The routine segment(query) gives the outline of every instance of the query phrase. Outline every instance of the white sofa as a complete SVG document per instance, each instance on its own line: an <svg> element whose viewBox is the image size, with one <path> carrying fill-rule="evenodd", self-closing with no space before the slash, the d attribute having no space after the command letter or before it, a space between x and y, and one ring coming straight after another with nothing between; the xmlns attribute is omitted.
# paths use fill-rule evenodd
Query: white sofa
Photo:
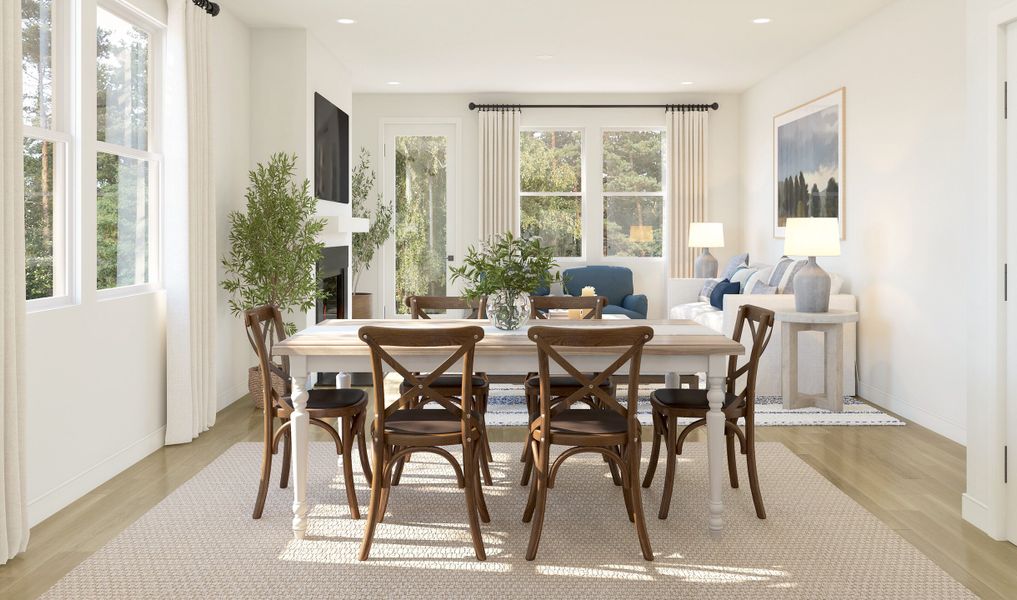
<svg viewBox="0 0 1017 600"><path fill-rule="evenodd" d="M733 333L737 310L744 304L750 304L776 311L794 311L794 297L790 294L731 294L724 296L724 310L718 310L708 302L703 302L699 295L707 280L694 278L669 279L668 292L669 318L692 320L730 337ZM799 348L799 386L802 393L813 394L823 393L823 368L824 352L822 334L814 332L801 333ZM776 323L771 339L761 359L757 380L756 396L781 396L781 325ZM844 366L844 394L855 396L856 324L846 324L844 331ZM831 293L830 308L836 310L857 310L857 297L847 294ZM839 292L841 278L833 276L832 292ZM747 349L752 346L747 336L743 334Z"/></svg>

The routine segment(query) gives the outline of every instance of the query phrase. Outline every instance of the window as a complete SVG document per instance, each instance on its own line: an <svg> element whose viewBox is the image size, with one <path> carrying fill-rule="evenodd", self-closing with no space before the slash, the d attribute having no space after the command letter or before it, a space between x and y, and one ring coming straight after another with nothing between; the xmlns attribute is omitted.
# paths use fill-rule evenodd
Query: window
<svg viewBox="0 0 1017 600"><path fill-rule="evenodd" d="M578 130L539 130L524 130L520 136L520 232L524 238L539 237L545 245L553 247L557 257L582 257L583 241L582 215L583 211L583 145L582 132Z"/></svg>
<svg viewBox="0 0 1017 600"><path fill-rule="evenodd" d="M659 130L647 130L625 131L609 130L603 132L603 188L604 192L603 247L604 256L629 257L661 257L662 251L664 193L663 188L663 148L664 132Z"/></svg>
<svg viewBox="0 0 1017 600"><path fill-rule="evenodd" d="M100 290L147 284L153 280L154 235L156 222L158 194L157 177L162 157L154 151L152 128L153 53L155 46L152 32L100 7L97 12L97 73L96 236L97 264L96 286Z"/></svg>
<svg viewBox="0 0 1017 600"><path fill-rule="evenodd" d="M69 152L71 137L69 133L69 96L66 83L67 71L60 44L67 44L65 4L62 0L22 0L22 54L24 149L26 296L29 301L68 296L68 212Z"/></svg>

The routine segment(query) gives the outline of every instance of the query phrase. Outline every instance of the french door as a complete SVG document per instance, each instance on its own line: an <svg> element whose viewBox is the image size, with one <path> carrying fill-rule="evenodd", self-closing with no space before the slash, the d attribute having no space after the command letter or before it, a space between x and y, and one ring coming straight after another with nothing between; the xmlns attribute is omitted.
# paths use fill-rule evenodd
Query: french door
<svg viewBox="0 0 1017 600"><path fill-rule="evenodd" d="M1006 488L1006 514L1007 536L1010 542L1017 544L1017 298L1007 298L1004 310L1007 324L1006 339L1006 442L1004 461ZM1007 265L1015 264L1015 275L1007 275L1006 279L1014 279L1017 275L1017 120L1011 115L1006 121L1005 157L1006 209L1005 241ZM1011 83L1017 81L1017 23L1011 23L1006 28L1006 80Z"/></svg>
<svg viewBox="0 0 1017 600"><path fill-rule="evenodd" d="M455 258L458 174L457 170L459 126L454 122L430 123L391 123L383 123L384 181L383 187L386 201L393 202L395 231L386 244L385 271L383 275L383 315L387 318L407 316L409 312L403 300L410 295L454 295L449 266Z"/></svg>

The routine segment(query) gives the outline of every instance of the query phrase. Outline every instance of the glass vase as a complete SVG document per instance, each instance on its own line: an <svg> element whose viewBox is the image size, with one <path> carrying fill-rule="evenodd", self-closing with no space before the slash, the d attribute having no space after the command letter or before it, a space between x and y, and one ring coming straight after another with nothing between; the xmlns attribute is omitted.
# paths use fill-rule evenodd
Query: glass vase
<svg viewBox="0 0 1017 600"><path fill-rule="evenodd" d="M488 318L495 327L504 330L516 330L521 328L528 322L530 313L530 304L529 295L524 293L500 292L489 296L487 307Z"/></svg>

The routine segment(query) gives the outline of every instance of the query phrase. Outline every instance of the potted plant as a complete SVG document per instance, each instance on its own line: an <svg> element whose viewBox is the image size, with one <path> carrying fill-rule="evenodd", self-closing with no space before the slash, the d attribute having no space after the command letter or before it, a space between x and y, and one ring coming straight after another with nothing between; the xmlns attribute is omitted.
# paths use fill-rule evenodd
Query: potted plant
<svg viewBox="0 0 1017 600"><path fill-rule="evenodd" d="M367 203L375 185L375 172L370 167L370 152L365 148L361 148L359 164L353 169L351 189L352 193L352 213L354 217L367 219L372 222L367 232L353 234L353 251L352 258L353 286L352 319L368 319L373 317L373 294L369 293L357 292L361 275L368 269L378 249L387 241L393 230L393 211L391 202L385 203L382 194L377 194L377 207L373 212Z"/></svg>
<svg viewBox="0 0 1017 600"><path fill-rule="evenodd" d="M482 244L480 250L470 246L462 266L451 268L452 281L463 279L467 285L462 294L469 298L488 297L487 311L492 324L501 329L512 330L521 328L529 320L530 306L529 296L536 290L562 280L560 274L551 270L559 268L553 256L553 248L542 245L539 238L524 239L516 237L510 232Z"/></svg>
<svg viewBox="0 0 1017 600"><path fill-rule="evenodd" d="M313 309L317 300L323 295L314 273L314 268L324 246L319 237L325 226L326 220L315 218L317 202L309 192L309 182L305 179L300 185L294 178L296 156L279 153L271 156L267 166L260 164L249 175L250 182L245 196L247 203L245 212L233 211L228 216L231 227L229 237L230 249L221 261L226 273L221 285L229 297L228 304L233 315L238 316L245 310L265 304L277 306L284 314ZM253 366L249 373L249 387L257 405L261 404L262 397L260 369ZM273 386L285 396L286 382L274 377ZM286 322L286 335L290 335L298 329L294 323Z"/></svg>

